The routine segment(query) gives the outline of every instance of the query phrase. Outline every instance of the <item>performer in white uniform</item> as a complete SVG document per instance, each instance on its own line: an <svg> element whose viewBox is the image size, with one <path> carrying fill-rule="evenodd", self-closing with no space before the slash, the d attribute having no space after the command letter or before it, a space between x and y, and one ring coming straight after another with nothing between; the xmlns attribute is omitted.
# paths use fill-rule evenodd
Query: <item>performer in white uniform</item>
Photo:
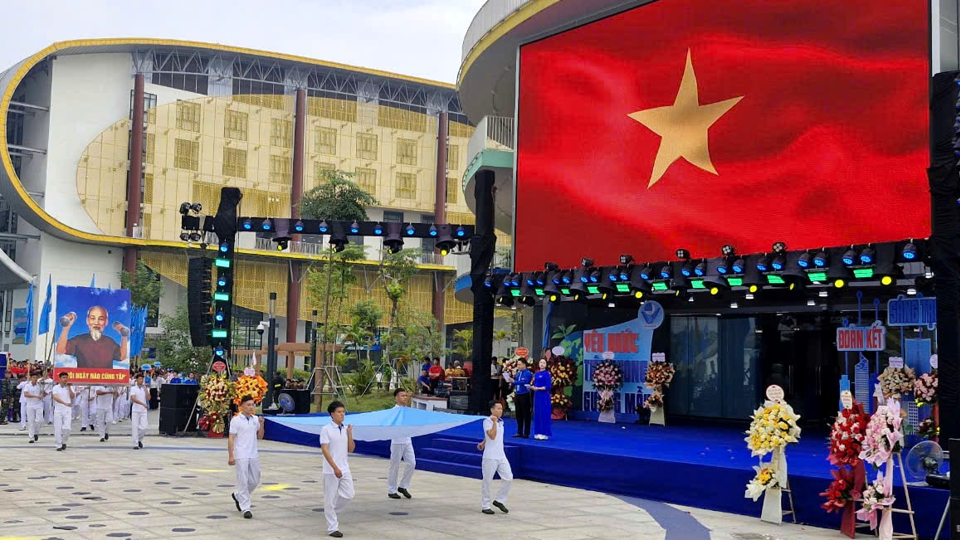
<svg viewBox="0 0 960 540"><path fill-rule="evenodd" d="M115 400L113 417L114 419L113 423L115 424L120 421L126 419L129 408L128 394L129 390L129 385L117 386L117 395Z"/></svg>
<svg viewBox="0 0 960 540"><path fill-rule="evenodd" d="M144 375L141 373L136 376L136 385L130 389L130 399L132 403L131 428L134 446L135 450L143 448L142 440L147 428L147 413L149 409L149 389L144 386Z"/></svg>
<svg viewBox="0 0 960 540"><path fill-rule="evenodd" d="M88 386L87 405L87 417L84 423L84 430L88 425L92 432L96 430L95 424L97 416L97 401L96 386Z"/></svg>
<svg viewBox="0 0 960 540"><path fill-rule="evenodd" d="M29 440L31 444L37 441L43 424L43 395L44 397L43 385L39 380L39 374L35 372L31 374L30 381L23 389L23 395L26 399L24 410L27 420Z"/></svg>
<svg viewBox="0 0 960 540"><path fill-rule="evenodd" d="M43 410L44 410L43 417L43 421L47 424L52 424L53 420L53 407L52 392L56 382L53 380L51 371L47 371L43 380L44 389Z"/></svg>
<svg viewBox="0 0 960 540"><path fill-rule="evenodd" d="M504 426L501 419L503 411L503 407L499 401L491 401L491 416L483 421L484 441L478 445L478 449L483 450L482 467L482 496L481 505L483 514L494 514L491 504L499 509L504 513L508 513L507 507L505 506L513 478L512 470L504 452L503 433ZM496 499L491 499L490 491L495 472L499 474L501 481L501 485Z"/></svg>
<svg viewBox="0 0 960 540"><path fill-rule="evenodd" d="M115 390L113 387L103 386L96 386L91 391L95 397L95 401L97 405L96 422L97 429L101 438L100 443L109 440L108 425L113 420L111 414L114 406Z"/></svg>
<svg viewBox="0 0 960 540"><path fill-rule="evenodd" d="M69 375L62 371L59 376L59 384L55 386L52 392L52 399L54 402L54 428L56 451L64 451L67 447L67 441L71 430L72 406L75 396L72 388L68 381Z"/></svg>
<svg viewBox="0 0 960 540"><path fill-rule="evenodd" d="M348 462L348 454L356 449L352 434L352 426L344 426L345 408L340 401L332 401L327 409L333 421L322 428L320 436L321 449L324 457L323 466L324 506L324 514L328 524L329 536L339 538L343 536L339 529L338 517L355 495L354 485Z"/></svg>
<svg viewBox="0 0 960 540"><path fill-rule="evenodd" d="M78 400L79 413L79 417L81 424L81 431L86 431L88 426L92 424L90 412L91 408L90 398L91 386L87 385L76 388L75 392Z"/></svg>
<svg viewBox="0 0 960 540"><path fill-rule="evenodd" d="M255 402L251 396L243 396L240 405L240 414L232 418L230 422L228 445L228 465L236 465L237 489L232 496L238 510L243 512L243 517L247 519L252 518L251 507L251 494L260 483L260 468L257 444L257 440L264 437L264 418L255 416Z"/></svg>
<svg viewBox="0 0 960 540"><path fill-rule="evenodd" d="M409 499L413 497L408 491L416 465L416 458L411 438L392 439L390 449L390 462L388 472L388 497L395 499L401 499L400 494ZM399 388L394 391L395 407L408 407L410 396L403 388ZM405 464L404 473L398 484L399 469L402 460Z"/></svg>
<svg viewBox="0 0 960 540"><path fill-rule="evenodd" d="M29 385L29 379L26 379L19 382L16 389L20 392L19 402L20 406L20 431L26 430L27 424L26 406L27 400L26 396L22 392L28 383Z"/></svg>

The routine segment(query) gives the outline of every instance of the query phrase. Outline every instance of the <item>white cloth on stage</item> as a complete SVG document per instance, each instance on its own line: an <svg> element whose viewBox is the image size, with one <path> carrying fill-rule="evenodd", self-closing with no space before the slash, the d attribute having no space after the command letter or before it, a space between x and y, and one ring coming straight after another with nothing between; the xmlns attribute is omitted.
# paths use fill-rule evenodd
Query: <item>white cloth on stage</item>
<svg viewBox="0 0 960 540"><path fill-rule="evenodd" d="M324 513L328 526L328 534L339 530L338 516L346 507L349 502L354 498L355 494L354 485L351 473L348 471L342 471L342 477L338 479L334 473L326 474L322 474L324 490Z"/></svg>

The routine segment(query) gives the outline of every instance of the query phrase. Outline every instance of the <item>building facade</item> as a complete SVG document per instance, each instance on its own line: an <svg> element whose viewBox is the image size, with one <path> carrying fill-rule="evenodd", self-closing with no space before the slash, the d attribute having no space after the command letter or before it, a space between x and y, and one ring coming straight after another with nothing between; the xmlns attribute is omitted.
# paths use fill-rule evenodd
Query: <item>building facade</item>
<svg viewBox="0 0 960 540"><path fill-rule="evenodd" d="M120 287L119 272L134 269L138 260L159 275L164 287L160 313L172 314L185 297L188 257L197 255L200 247L181 241L179 208L182 202L201 203L205 214L215 214L222 186L240 187L244 195L239 213L250 216L297 217L302 195L325 180L325 170L353 173L355 181L379 201L367 211L373 221L473 223L461 183L467 164L467 145L473 130L462 113L454 87L443 83L291 56L209 44L159 40L108 39L65 42L52 45L0 74L0 125L7 138L0 148L0 247L3 329L0 346L18 358L41 358L49 348L48 335L27 346L22 343L23 311L29 280L35 282L37 314L48 276L55 285L89 285ZM302 282L311 265L321 259L322 239L305 236L280 253L268 238L239 235L235 301L241 326L235 349L260 349L255 327L265 316L269 292L276 292L279 341L305 341L313 304ZM416 309L431 312L447 326L470 320L469 306L454 301L451 283L468 265L466 255L441 256L428 241L407 240L405 247L423 247L418 272L410 284L408 300ZM381 239L356 239L366 245L366 260L357 264L358 283L350 292L350 300L372 298L386 308L389 303L381 287L374 286Z"/></svg>

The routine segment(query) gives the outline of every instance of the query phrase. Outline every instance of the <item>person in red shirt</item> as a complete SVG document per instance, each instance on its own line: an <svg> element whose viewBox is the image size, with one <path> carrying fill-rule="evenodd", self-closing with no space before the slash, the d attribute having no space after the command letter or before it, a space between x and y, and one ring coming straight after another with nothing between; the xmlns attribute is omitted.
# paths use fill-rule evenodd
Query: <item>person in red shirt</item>
<svg viewBox="0 0 960 540"><path fill-rule="evenodd" d="M430 377L431 390L435 393L438 386L444 377L444 371L440 364L439 358L434 358L428 373L429 379Z"/></svg>

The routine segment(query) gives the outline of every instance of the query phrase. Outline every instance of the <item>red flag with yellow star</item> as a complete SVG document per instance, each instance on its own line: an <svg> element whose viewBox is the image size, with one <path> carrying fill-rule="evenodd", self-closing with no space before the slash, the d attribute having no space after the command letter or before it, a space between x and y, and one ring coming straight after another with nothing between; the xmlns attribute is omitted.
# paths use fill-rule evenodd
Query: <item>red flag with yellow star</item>
<svg viewBox="0 0 960 540"><path fill-rule="evenodd" d="M928 12L926 0L806 0L800 3L763 0L661 0L521 47L517 148L516 268L533 271L549 260L570 268L586 255L603 264L614 264L619 254L630 253L640 260L671 260L677 248L688 248L695 256L718 257L723 244L733 244L740 253L769 251L774 241L784 241L793 249L895 240L929 235L929 206L925 172L928 161Z"/></svg>

